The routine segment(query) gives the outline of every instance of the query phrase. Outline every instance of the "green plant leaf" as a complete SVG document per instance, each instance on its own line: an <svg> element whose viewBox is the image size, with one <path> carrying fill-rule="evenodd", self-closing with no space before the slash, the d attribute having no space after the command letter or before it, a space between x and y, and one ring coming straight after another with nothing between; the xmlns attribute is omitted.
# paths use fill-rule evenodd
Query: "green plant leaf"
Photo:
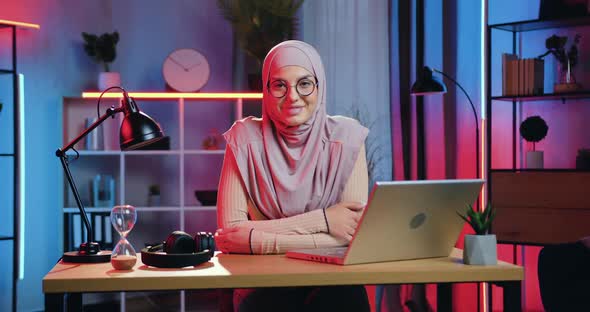
<svg viewBox="0 0 590 312"><path fill-rule="evenodd" d="M303 4L303 0L217 0L217 5L224 19L231 23L237 41L244 52L257 60L260 65L268 52L272 47L281 42L288 39L292 39L295 35L297 30L296 13L299 8Z"/></svg>

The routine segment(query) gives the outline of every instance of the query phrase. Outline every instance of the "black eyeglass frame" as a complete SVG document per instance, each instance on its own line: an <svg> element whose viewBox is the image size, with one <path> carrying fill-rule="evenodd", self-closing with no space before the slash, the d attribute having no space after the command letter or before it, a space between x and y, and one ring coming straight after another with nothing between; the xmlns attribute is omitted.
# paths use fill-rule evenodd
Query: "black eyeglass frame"
<svg viewBox="0 0 590 312"><path fill-rule="evenodd" d="M311 95L317 88L319 86L319 82L317 76L313 76L315 83L313 89L309 93L304 95L300 93L297 87L300 82L305 79L309 79L308 77L304 77L299 79L296 83L295 85L295 89L298 95L304 97ZM278 97L274 96L271 91L270 88L270 80L269 80L266 85L267 91L271 96L278 99L283 98L287 95L288 91L288 89L286 89L284 94L282 96ZM287 84L285 80L283 80L278 79L274 81L281 81L286 83L284 84L288 86L288 88L292 88L292 85Z"/></svg>

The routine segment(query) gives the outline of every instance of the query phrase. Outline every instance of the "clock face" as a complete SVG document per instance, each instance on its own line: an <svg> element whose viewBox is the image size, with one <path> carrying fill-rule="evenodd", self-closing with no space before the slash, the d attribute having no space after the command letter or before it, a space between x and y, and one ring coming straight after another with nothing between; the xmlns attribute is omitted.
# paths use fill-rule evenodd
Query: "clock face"
<svg viewBox="0 0 590 312"><path fill-rule="evenodd" d="M180 92L194 92L199 90L205 85L209 78L210 72L209 64L204 56L200 52L193 49L178 49L169 54L165 60L163 66L163 75L166 82L173 89Z"/></svg>

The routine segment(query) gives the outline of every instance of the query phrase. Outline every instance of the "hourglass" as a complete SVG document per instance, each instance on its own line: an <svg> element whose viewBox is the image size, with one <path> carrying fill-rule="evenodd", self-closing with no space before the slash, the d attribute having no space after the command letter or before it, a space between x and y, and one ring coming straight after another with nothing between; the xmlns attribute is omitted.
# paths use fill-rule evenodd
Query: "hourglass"
<svg viewBox="0 0 590 312"><path fill-rule="evenodd" d="M137 260L136 252L127 239L127 236L134 226L137 218L137 215L135 207L128 205L122 205L120 206L114 206L111 211L110 218L112 224L114 228L120 235L120 239L112 251L111 258L111 265L117 270L129 270L133 268Z"/></svg>

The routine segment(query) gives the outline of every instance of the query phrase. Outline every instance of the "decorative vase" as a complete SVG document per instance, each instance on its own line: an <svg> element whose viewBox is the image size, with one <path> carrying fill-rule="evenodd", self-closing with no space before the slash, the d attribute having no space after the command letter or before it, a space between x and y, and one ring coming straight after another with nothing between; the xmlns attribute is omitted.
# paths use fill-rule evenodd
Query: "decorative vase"
<svg viewBox="0 0 590 312"><path fill-rule="evenodd" d="M150 194L148 197L148 207L155 207L160 206L161 201L160 199L160 195L158 195Z"/></svg>
<svg viewBox="0 0 590 312"><path fill-rule="evenodd" d="M463 256L463 263L471 265L497 265L497 244L496 235L492 234L482 235L472 235L468 234L465 235Z"/></svg>
<svg viewBox="0 0 590 312"><path fill-rule="evenodd" d="M544 156L543 151L527 151L526 156L526 168L531 169L542 169L544 166Z"/></svg>
<svg viewBox="0 0 590 312"><path fill-rule="evenodd" d="M575 76L573 72L573 68L570 65L569 59L567 63L568 64L558 63L558 83L554 83L554 93L560 93L573 92L577 90L581 89L581 87L576 81Z"/></svg>
<svg viewBox="0 0 590 312"><path fill-rule="evenodd" d="M121 84L120 74L117 72L101 72L99 74L98 87L100 91L104 91L108 88L115 86L120 86Z"/></svg>

